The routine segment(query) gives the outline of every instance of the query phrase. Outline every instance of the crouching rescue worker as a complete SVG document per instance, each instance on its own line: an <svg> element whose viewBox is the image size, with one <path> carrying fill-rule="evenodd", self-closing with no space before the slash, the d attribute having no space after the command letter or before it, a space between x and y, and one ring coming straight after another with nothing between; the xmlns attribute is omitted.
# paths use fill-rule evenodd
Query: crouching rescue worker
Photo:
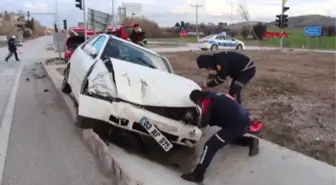
<svg viewBox="0 0 336 185"><path fill-rule="evenodd" d="M225 81L228 76L232 78L230 86L229 93L231 96L235 97L237 101L241 104L242 103L241 96L241 92L243 88L254 76L256 72L256 68L254 63L249 57L237 52L229 51L223 51L225 52L216 53L212 55L202 55L197 58L197 64L200 69L204 68L208 70L216 70L217 74L209 74L208 77L209 81L205 84L201 84L202 88L214 87L221 84Z"/></svg>
<svg viewBox="0 0 336 185"><path fill-rule="evenodd" d="M200 183L203 181L205 172L214 156L217 151L224 146L230 144L238 145L246 147L249 147L249 156L256 156L259 152L259 140L256 138L248 136L243 136L248 132L250 121L248 113L234 98L227 94L218 94L205 91L195 90L190 93L190 99L196 104L202 107L202 118L200 127L213 126L221 127L221 130L211 137L205 144L203 152L199 162L196 167L191 173L180 176L185 180Z"/></svg>
<svg viewBox="0 0 336 185"><path fill-rule="evenodd" d="M145 32L142 31L139 25L140 24L134 24L134 26L130 35L129 34L129 39L127 39L133 42L133 43L138 44L142 46L145 46L147 43L147 41L145 37Z"/></svg>

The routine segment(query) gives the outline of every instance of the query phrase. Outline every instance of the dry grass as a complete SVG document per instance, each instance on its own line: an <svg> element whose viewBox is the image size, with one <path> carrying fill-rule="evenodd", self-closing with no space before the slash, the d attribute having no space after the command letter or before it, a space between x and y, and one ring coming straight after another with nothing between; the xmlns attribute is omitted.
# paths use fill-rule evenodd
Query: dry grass
<svg viewBox="0 0 336 185"><path fill-rule="evenodd" d="M259 136L265 139L334 165L336 164L335 156L335 54L311 53L301 53L273 51L243 51L255 60L257 67L257 72L256 76L244 90L243 95L244 104L250 111L255 119L263 121L264 125L263 131ZM183 52L179 53L164 53L171 61L176 73L187 77L199 82L205 78L207 73L198 69L195 64L195 59L199 54L188 52ZM227 91L229 82L211 90L218 91Z"/></svg>

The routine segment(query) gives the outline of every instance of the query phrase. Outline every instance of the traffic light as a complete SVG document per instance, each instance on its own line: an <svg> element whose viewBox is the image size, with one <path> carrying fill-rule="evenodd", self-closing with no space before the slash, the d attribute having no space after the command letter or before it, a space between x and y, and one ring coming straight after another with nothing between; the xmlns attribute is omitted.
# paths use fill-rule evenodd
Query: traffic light
<svg viewBox="0 0 336 185"><path fill-rule="evenodd" d="M30 11L27 11L27 17L29 20L30 16Z"/></svg>
<svg viewBox="0 0 336 185"><path fill-rule="evenodd" d="M80 9L83 10L83 7L82 0L74 0L76 1L76 5L75 6Z"/></svg>
<svg viewBox="0 0 336 185"><path fill-rule="evenodd" d="M181 29L184 29L184 21L181 21L181 25L180 23Z"/></svg>
<svg viewBox="0 0 336 185"><path fill-rule="evenodd" d="M281 26L281 28L284 28L288 26L288 15L284 15L286 14L282 15Z"/></svg>
<svg viewBox="0 0 336 185"><path fill-rule="evenodd" d="M279 28L281 28L281 15L276 15L276 19L277 18L275 22L275 25Z"/></svg>
<svg viewBox="0 0 336 185"><path fill-rule="evenodd" d="M290 9L289 7L285 7L284 5L282 12L283 13Z"/></svg>
<svg viewBox="0 0 336 185"><path fill-rule="evenodd" d="M67 20L65 18L63 21L63 27L66 31L67 27Z"/></svg>

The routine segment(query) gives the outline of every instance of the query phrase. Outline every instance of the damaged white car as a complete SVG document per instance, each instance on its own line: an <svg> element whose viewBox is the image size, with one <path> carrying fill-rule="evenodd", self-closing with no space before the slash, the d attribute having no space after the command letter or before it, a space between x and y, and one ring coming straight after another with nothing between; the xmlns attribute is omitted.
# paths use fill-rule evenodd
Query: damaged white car
<svg viewBox="0 0 336 185"><path fill-rule="evenodd" d="M72 55L64 72L64 79L62 85L62 91L67 94L73 94L78 105L78 113L76 125L81 128L94 128L97 124L106 123L112 127L120 128L125 131L130 131L137 134L149 136L155 139L160 146L166 151L170 150L174 144L181 145L194 146L200 139L202 135L202 131L196 126L200 118L200 108L195 105L189 98L191 91L195 89L201 89L194 81L174 74L173 70L170 63L167 58L161 56L156 53L132 43L110 35L101 34L93 37L79 46Z"/></svg>

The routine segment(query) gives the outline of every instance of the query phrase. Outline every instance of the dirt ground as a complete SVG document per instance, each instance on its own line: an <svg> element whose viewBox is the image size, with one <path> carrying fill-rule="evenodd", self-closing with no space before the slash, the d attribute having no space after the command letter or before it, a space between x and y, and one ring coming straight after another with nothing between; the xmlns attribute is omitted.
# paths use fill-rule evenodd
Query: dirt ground
<svg viewBox="0 0 336 185"><path fill-rule="evenodd" d="M335 93L335 54L298 52L264 51L242 51L256 61L257 73L255 77L246 87L243 92L243 104L249 109L254 119L263 121L264 125L263 130L258 136L265 139L333 165L336 165L335 156ZM179 53L161 53L165 56L170 59L174 69L177 74L190 78L197 82L204 80L208 72L197 69L195 59L201 53L185 52ZM209 90L216 91L227 92L229 83L227 81L225 84Z"/></svg>

